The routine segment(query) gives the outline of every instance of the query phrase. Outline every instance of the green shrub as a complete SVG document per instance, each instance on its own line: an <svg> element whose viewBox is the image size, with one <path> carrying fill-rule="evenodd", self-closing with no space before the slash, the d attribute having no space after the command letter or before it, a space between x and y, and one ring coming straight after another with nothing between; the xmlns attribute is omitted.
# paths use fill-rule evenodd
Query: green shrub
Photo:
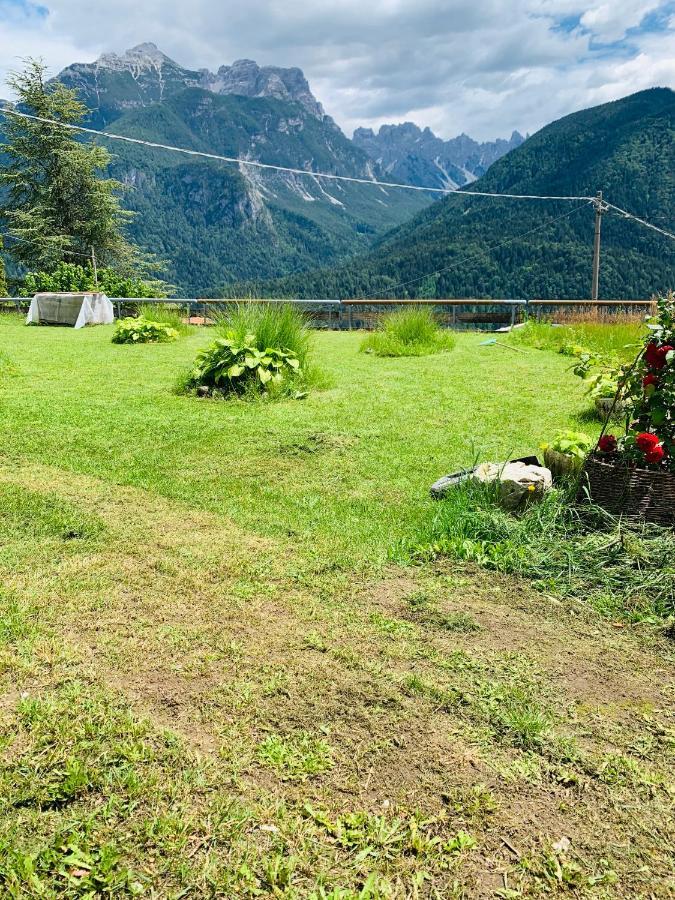
<svg viewBox="0 0 675 900"><path fill-rule="evenodd" d="M138 276L123 275L108 267L99 268L96 279L91 265L82 266L70 263L61 262L50 272L41 271L27 273L19 292L20 296L28 297L40 292L52 293L101 291L111 298L119 297L146 298L166 296L167 285L157 280L144 280Z"/></svg>
<svg viewBox="0 0 675 900"><path fill-rule="evenodd" d="M361 344L361 351L373 353L378 356L390 356L390 357L427 355L452 349L455 344L455 338L452 333L439 327L430 309L423 306L414 306L398 310L383 317L378 330L367 336Z"/></svg>
<svg viewBox="0 0 675 900"><path fill-rule="evenodd" d="M295 352L269 347L264 350L258 349L254 335L246 335L243 342L233 337L222 337L198 354L194 367L183 386L188 390L201 390L206 394L248 396L280 394L288 391L303 376L300 362Z"/></svg>
<svg viewBox="0 0 675 900"><path fill-rule="evenodd" d="M250 342L258 351L265 351L269 348L276 348L292 354L296 357L303 371L307 374L312 336L306 315L290 303L240 303L228 306L218 318L216 323L219 334L226 339L232 339L240 345Z"/></svg>
<svg viewBox="0 0 675 900"><path fill-rule="evenodd" d="M141 317L137 318L125 318L118 321L111 341L118 344L163 343L172 341L178 338L178 331L166 324L150 321Z"/></svg>

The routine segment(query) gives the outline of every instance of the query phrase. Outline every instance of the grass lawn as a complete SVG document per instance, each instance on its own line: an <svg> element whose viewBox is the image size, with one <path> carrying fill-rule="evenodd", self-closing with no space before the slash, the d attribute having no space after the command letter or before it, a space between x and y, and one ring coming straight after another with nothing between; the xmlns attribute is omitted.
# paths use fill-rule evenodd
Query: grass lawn
<svg viewBox="0 0 675 900"><path fill-rule="evenodd" d="M219 402L175 395L171 386L211 335L201 330L171 345L115 346L109 329L30 329L9 315L0 319L0 893L11 898L81 896L363 898L667 897L672 888L673 645L643 628L602 618L589 606L536 591L526 582L446 559L412 567L395 564L396 548L422 530L436 511L427 490L434 479L479 457L497 460L534 451L560 427L593 431L582 387L563 356L533 348L480 347L481 335L459 334L454 351L430 357L382 359L359 353L359 334L317 334L315 355L328 383L304 400L273 403Z"/></svg>

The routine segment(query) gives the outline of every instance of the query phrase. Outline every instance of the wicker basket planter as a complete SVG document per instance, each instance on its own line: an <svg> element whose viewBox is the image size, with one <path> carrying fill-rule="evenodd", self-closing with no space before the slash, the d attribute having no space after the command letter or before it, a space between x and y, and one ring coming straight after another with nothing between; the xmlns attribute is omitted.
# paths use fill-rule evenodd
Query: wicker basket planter
<svg viewBox="0 0 675 900"><path fill-rule="evenodd" d="M545 464L555 478L577 475L581 470L583 463L583 459L567 454L565 454L547 447L544 452L544 458Z"/></svg>
<svg viewBox="0 0 675 900"><path fill-rule="evenodd" d="M675 527L675 473L664 470L651 470L629 466L622 460L602 459L595 455L589 455L582 470L577 497L577 502L591 501L614 515L645 521L664 526Z"/></svg>

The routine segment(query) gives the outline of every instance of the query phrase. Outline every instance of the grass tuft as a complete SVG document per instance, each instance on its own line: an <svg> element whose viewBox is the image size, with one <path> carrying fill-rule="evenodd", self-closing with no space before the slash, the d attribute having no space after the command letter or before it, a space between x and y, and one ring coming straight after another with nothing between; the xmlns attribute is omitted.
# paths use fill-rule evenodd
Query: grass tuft
<svg viewBox="0 0 675 900"><path fill-rule="evenodd" d="M582 347L601 355L627 361L635 357L638 347L642 344L646 327L644 322L634 317L618 317L610 323L603 321L584 321L561 325L556 325L546 322L529 321L526 325L511 332L508 337L509 343L518 346L524 346L561 353L574 346Z"/></svg>
<svg viewBox="0 0 675 900"><path fill-rule="evenodd" d="M311 350L312 336L306 316L290 304L282 303L239 303L228 307L219 316L216 323L218 331L225 337L233 337L243 344L247 335L255 335L254 343L258 350L264 351L268 348L273 348L291 351L296 355L303 369L307 368Z"/></svg>
<svg viewBox="0 0 675 900"><path fill-rule="evenodd" d="M378 330L367 336L361 344L361 350L385 357L420 356L451 350L456 344L455 336L449 331L439 327L430 309L422 305L398 310L384 317Z"/></svg>
<svg viewBox="0 0 675 900"><path fill-rule="evenodd" d="M325 739L313 737L309 732L301 731L283 738L278 735L271 735L260 744L257 755L259 762L272 768L285 780L305 780L312 776L320 774L332 768L333 763L331 748Z"/></svg>

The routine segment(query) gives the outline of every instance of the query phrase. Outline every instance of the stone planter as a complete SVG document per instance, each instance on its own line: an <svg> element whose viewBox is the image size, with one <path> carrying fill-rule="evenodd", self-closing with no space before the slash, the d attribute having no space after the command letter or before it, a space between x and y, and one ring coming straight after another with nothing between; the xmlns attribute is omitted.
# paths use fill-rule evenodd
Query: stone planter
<svg viewBox="0 0 675 900"><path fill-rule="evenodd" d="M544 458L545 464L555 478L559 478L577 475L581 470L583 463L583 459L556 451L548 447L544 452Z"/></svg>

